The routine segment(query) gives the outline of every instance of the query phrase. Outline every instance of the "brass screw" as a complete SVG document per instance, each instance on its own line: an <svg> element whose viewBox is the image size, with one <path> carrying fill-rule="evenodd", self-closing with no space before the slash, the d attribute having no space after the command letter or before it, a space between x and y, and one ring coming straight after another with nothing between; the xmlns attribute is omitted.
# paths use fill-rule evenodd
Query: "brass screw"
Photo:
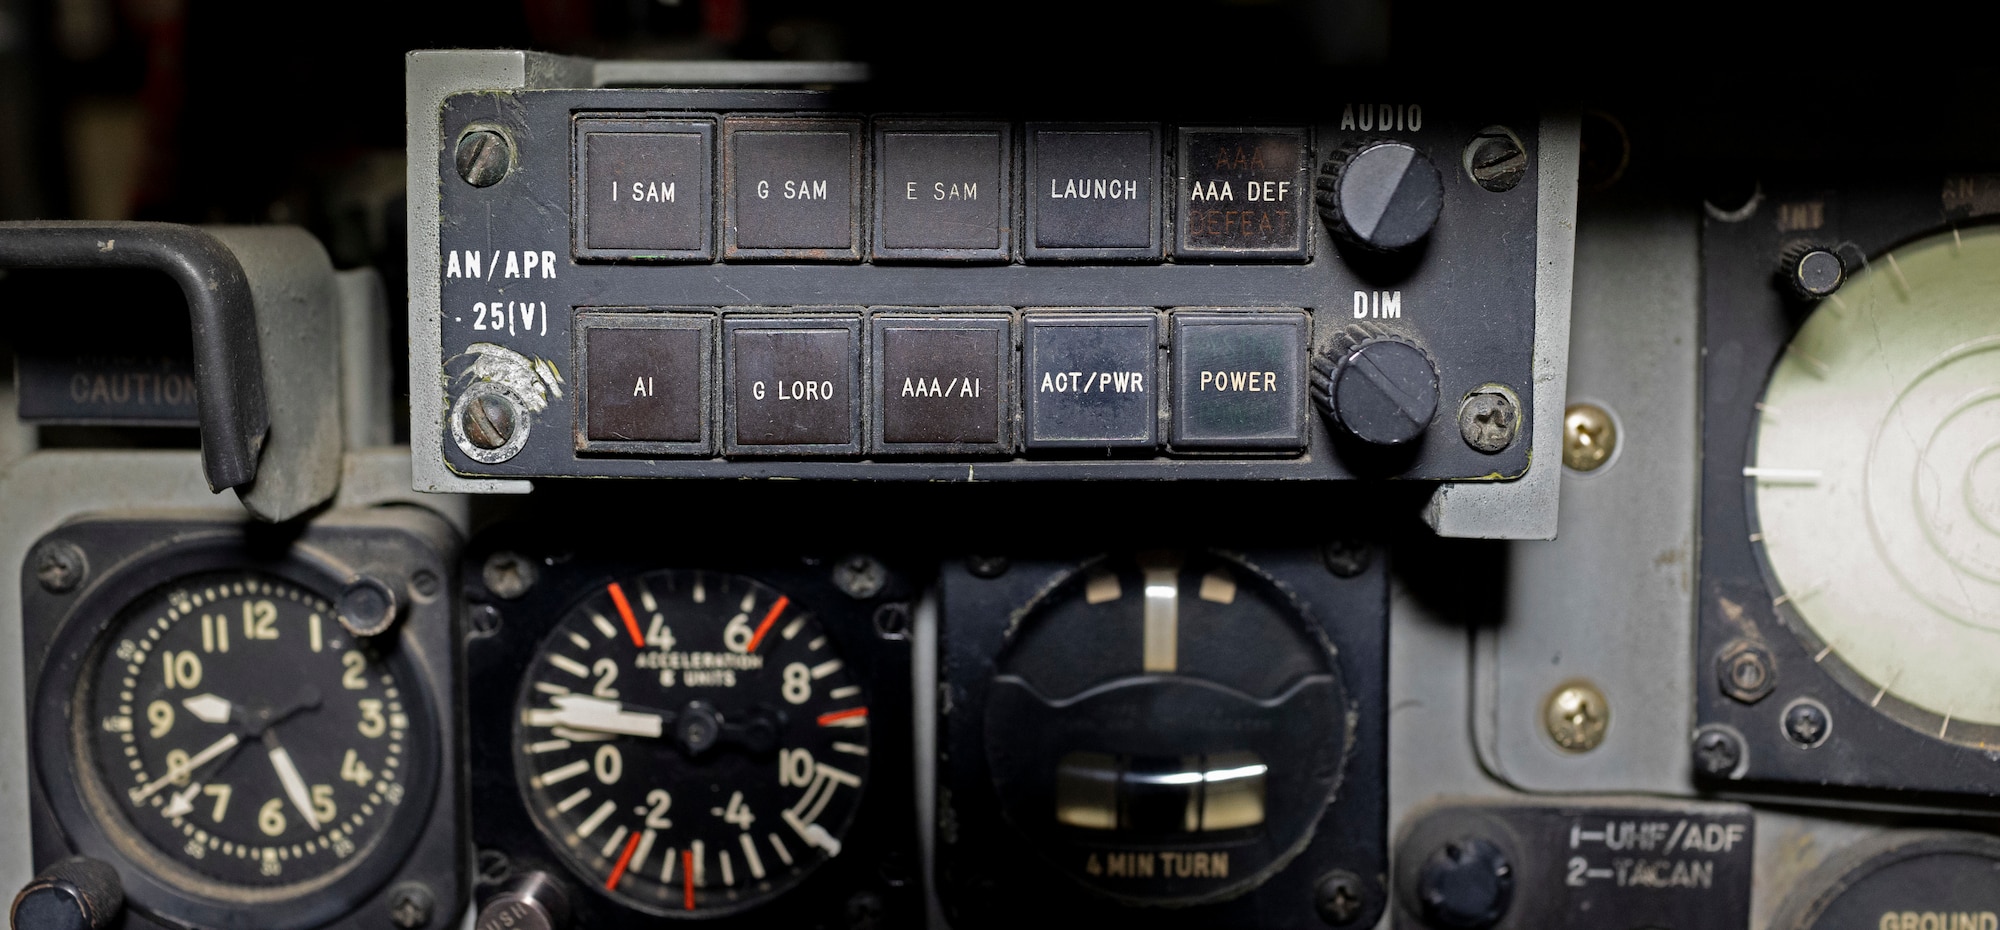
<svg viewBox="0 0 2000 930"><path fill-rule="evenodd" d="M1618 439L1617 428L1609 412L1597 405L1586 403L1574 403L1566 409L1564 420L1563 462L1568 467L1578 471L1589 472L1601 467L1609 460L1616 448Z"/></svg>
<svg viewBox="0 0 2000 930"><path fill-rule="evenodd" d="M1576 681L1559 686L1549 697L1544 708L1544 723L1549 734L1558 746L1566 751L1579 753L1589 751L1601 744L1607 731L1610 714L1608 702L1602 692L1588 682Z"/></svg>

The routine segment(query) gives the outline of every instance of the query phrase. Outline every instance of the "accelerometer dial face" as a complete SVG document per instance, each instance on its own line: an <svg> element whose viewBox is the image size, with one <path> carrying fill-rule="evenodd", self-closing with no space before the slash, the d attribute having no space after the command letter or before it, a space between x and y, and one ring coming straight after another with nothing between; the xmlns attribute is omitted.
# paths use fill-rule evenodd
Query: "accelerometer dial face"
<svg viewBox="0 0 2000 930"><path fill-rule="evenodd" d="M783 593L748 578L714 572L660 571L612 580L591 591L558 622L526 669L515 720L515 771L535 825L581 881L626 906L662 916L706 917L741 911L781 894L840 852L868 776L868 699L813 616Z"/></svg>
<svg viewBox="0 0 2000 930"><path fill-rule="evenodd" d="M2000 743L2000 679L1993 662L2000 653L2000 230L1989 226L1932 236L1887 252L1816 308L1779 358L1764 394L1751 461L1744 470L1757 521L1751 539L1761 550L1779 611L1795 611L1800 633L1817 662L1860 698L1905 724L1944 740L1980 747Z"/></svg>
<svg viewBox="0 0 2000 930"><path fill-rule="evenodd" d="M122 610L88 679L89 734L80 746L120 818L144 842L173 865L230 886L295 886L330 879L371 853L400 806L433 737L421 714L405 708L407 682L371 648L343 631L323 596L277 576L250 571L220 571L183 577L142 597Z"/></svg>
<svg viewBox="0 0 2000 930"><path fill-rule="evenodd" d="M1250 568L1225 558L1165 553L1101 562L1079 570L1034 605L1002 651L990 689L984 728L988 763L1005 815L1058 871L1095 892L1125 903L1183 905L1228 899L1258 886L1306 847L1337 787L1351 732L1329 642L1284 593Z"/></svg>

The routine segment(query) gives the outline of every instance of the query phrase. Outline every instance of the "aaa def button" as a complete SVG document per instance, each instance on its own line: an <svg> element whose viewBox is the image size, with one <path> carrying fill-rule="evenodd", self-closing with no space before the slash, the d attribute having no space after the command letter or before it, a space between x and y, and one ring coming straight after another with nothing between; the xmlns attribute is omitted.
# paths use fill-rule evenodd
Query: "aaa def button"
<svg viewBox="0 0 2000 930"><path fill-rule="evenodd" d="M1305 356L1309 323L1304 312L1181 312L1173 313L1171 328L1174 387L1171 445L1176 449L1256 449L1297 451L1305 446L1306 411Z"/></svg>
<svg viewBox="0 0 2000 930"><path fill-rule="evenodd" d="M859 315L724 318L725 452L731 454L845 454L860 452L858 388L861 332Z"/></svg>
<svg viewBox="0 0 2000 930"><path fill-rule="evenodd" d="M1012 451L1008 419L1011 412L1010 367L1012 348L1009 316L957 316L947 317L878 316L874 319L872 339L876 388L875 450L887 453L996 453Z"/></svg>
<svg viewBox="0 0 2000 930"><path fill-rule="evenodd" d="M1025 428L1024 444L1029 448L1148 447L1157 446L1158 320L1153 313L1029 313L1024 320L1023 400Z"/></svg>

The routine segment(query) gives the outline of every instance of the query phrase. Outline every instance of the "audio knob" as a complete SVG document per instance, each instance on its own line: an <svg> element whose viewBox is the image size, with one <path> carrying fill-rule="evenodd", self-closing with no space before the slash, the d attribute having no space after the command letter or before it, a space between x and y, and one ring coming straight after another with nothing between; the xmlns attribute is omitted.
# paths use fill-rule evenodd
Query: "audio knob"
<svg viewBox="0 0 2000 930"><path fill-rule="evenodd" d="M1315 201L1330 233L1344 243L1370 252L1392 252L1411 246L1426 237L1438 221L1443 199L1442 175L1423 153L1407 143L1395 141L1373 141L1335 153L1322 167L1317 180Z"/></svg>
<svg viewBox="0 0 2000 930"><path fill-rule="evenodd" d="M1339 431L1369 445L1398 446L1419 438L1427 428L1438 407L1439 387L1435 363L1425 350L1400 337L1376 334L1358 327L1349 327L1338 339L1333 352L1314 359L1313 394L1323 416Z"/></svg>
<svg viewBox="0 0 2000 930"><path fill-rule="evenodd" d="M76 856L59 861L35 877L15 898L10 909L10 926L15 930L104 930L112 925L124 903L122 884L114 869L106 863L86 857Z"/></svg>

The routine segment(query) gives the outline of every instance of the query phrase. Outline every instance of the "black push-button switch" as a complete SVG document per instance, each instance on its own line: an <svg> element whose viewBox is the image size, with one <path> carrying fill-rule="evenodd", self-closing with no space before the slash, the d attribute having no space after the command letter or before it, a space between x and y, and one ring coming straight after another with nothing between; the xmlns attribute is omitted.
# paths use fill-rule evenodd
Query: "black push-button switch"
<svg viewBox="0 0 2000 930"><path fill-rule="evenodd" d="M1024 444L1029 448L1148 447L1157 446L1158 318L1154 313L1054 312L1028 313L1024 319L1022 392L1025 424Z"/></svg>
<svg viewBox="0 0 2000 930"><path fill-rule="evenodd" d="M1310 257L1308 168L1310 164L1307 132L1303 129L1182 129L1179 134L1179 218L1175 257L1182 259L1232 261L1252 260L1303 261Z"/></svg>
<svg viewBox="0 0 2000 930"><path fill-rule="evenodd" d="M642 451L659 454L710 454L712 447L709 425L713 317L701 314L677 313L584 313L578 315L578 368L583 372L582 417L579 448L586 451Z"/></svg>
<svg viewBox="0 0 2000 930"><path fill-rule="evenodd" d="M975 454L1011 451L1009 372L1012 348L1009 316L955 316L945 317L878 316L872 321L876 402L874 447L877 452Z"/></svg>
<svg viewBox="0 0 2000 930"><path fill-rule="evenodd" d="M875 259L947 259L1003 262L1011 257L1010 129L1003 123L928 124L885 121L876 123Z"/></svg>
<svg viewBox="0 0 2000 930"><path fill-rule="evenodd" d="M728 212L725 247L729 259L860 260L859 214L861 125L854 120L730 120L724 122L724 156Z"/></svg>
<svg viewBox="0 0 2000 930"><path fill-rule="evenodd" d="M1157 126L1029 126L1027 130L1027 231L1025 253L1029 260L1156 260L1161 257L1160 134Z"/></svg>
<svg viewBox="0 0 2000 930"><path fill-rule="evenodd" d="M1176 449L1222 449L1301 450L1305 444L1307 382L1305 368L1308 327L1306 314L1296 311L1250 312L1178 312L1172 315L1171 340L1174 379L1171 445Z"/></svg>
<svg viewBox="0 0 2000 930"><path fill-rule="evenodd" d="M859 315L803 315L782 317L724 317L725 452L733 454L845 454L860 452L859 381L861 330Z"/></svg>
<svg viewBox="0 0 2000 930"><path fill-rule="evenodd" d="M704 261L713 259L713 121L706 120L580 119L576 121L578 152L576 255L586 258L661 258Z"/></svg>

